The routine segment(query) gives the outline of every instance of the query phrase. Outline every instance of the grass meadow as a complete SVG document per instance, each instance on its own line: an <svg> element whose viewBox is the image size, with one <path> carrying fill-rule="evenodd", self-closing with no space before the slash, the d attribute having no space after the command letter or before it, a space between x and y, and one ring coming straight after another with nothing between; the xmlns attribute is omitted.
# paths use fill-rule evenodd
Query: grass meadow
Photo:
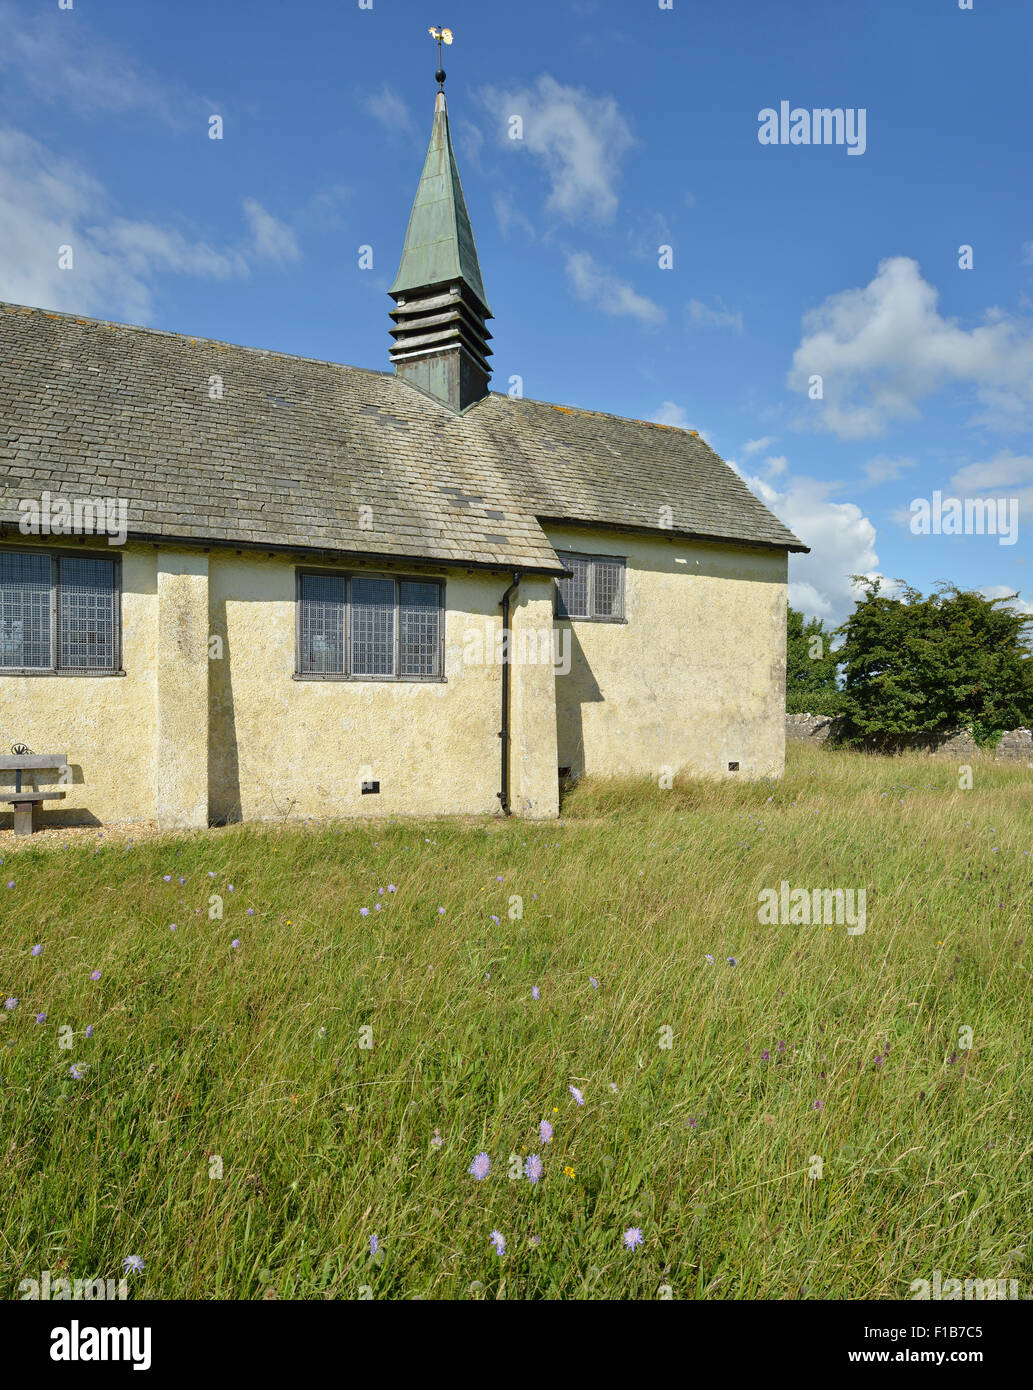
<svg viewBox="0 0 1033 1390"><path fill-rule="evenodd" d="M129 1255L145 1265L129 1278L131 1296L156 1298L907 1299L913 1279L1014 1277L1027 1298L1033 1269L1033 821L1029 770L977 763L973 788L962 790L953 763L792 747L781 783L582 784L568 795L560 823L450 821L245 827L128 842L122 837L4 849L0 881L0 1296L17 1299L23 1278L118 1278ZM758 894L781 884L867 890L867 929L758 923ZM486 1178L468 1172L478 1153L491 1159ZM536 1154L542 1177L516 1176Z"/></svg>

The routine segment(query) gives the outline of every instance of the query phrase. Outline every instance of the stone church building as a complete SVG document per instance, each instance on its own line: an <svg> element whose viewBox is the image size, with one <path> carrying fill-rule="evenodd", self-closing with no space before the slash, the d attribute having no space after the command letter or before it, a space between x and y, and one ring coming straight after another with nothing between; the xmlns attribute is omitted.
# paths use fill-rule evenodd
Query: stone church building
<svg viewBox="0 0 1033 1390"><path fill-rule="evenodd" d="M553 818L563 778L596 775L775 777L783 771L787 552L806 549L694 432L490 392L489 307L455 159L442 91L391 297L392 371L379 371L0 303L0 744L67 755L67 770L25 774L66 794L46 807L44 823L152 822L173 829L241 819L503 812Z"/></svg>

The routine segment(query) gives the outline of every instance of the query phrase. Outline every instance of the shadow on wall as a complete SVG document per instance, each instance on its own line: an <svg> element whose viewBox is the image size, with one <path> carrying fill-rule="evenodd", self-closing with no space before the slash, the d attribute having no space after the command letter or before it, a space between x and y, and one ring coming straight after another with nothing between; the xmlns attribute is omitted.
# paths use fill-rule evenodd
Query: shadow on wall
<svg viewBox="0 0 1033 1390"><path fill-rule="evenodd" d="M565 780L575 782L584 775L585 767L583 705L590 703L603 703L604 697L589 664L573 624L568 621L556 621L556 629L569 632L570 654L570 668L567 674L556 673L556 709L558 765L570 769Z"/></svg>
<svg viewBox="0 0 1033 1390"><path fill-rule="evenodd" d="M209 661L208 780L209 823L218 825L241 822L242 816L239 764L227 619L227 605L224 597L210 606L211 635L222 643L222 659Z"/></svg>

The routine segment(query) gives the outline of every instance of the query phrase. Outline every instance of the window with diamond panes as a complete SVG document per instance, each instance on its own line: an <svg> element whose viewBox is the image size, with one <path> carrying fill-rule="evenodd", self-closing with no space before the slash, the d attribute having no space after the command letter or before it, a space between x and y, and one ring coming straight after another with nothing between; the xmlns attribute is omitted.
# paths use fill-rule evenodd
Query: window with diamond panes
<svg viewBox="0 0 1033 1390"><path fill-rule="evenodd" d="M114 673L119 669L120 646L118 561L111 559L2 550L0 554L0 671Z"/></svg>
<svg viewBox="0 0 1033 1390"><path fill-rule="evenodd" d="M442 586L436 582L364 576L352 576L306 572L300 575L298 626L299 675L371 679L432 680L441 678Z"/></svg>
<svg viewBox="0 0 1033 1390"><path fill-rule="evenodd" d="M561 560L573 573L569 576L556 579L556 616L571 618L618 621L624 618L625 560L606 557L589 557L559 552Z"/></svg>

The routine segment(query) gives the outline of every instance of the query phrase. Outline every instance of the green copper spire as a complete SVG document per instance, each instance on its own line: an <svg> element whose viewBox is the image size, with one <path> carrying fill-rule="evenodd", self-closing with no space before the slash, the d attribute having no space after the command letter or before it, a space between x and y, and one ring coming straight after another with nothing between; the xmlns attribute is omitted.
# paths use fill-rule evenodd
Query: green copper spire
<svg viewBox="0 0 1033 1390"><path fill-rule="evenodd" d="M459 413L488 395L490 347L486 322L491 316L483 286L473 234L454 155L443 91L437 93L430 145L412 209L398 274L388 294L394 299L391 358L397 375Z"/></svg>
<svg viewBox="0 0 1033 1390"><path fill-rule="evenodd" d="M485 316L490 317L471 226L452 145L444 93L439 91L436 97L431 138L423 171L412 209L398 274L389 292L393 296L464 281L485 311Z"/></svg>

